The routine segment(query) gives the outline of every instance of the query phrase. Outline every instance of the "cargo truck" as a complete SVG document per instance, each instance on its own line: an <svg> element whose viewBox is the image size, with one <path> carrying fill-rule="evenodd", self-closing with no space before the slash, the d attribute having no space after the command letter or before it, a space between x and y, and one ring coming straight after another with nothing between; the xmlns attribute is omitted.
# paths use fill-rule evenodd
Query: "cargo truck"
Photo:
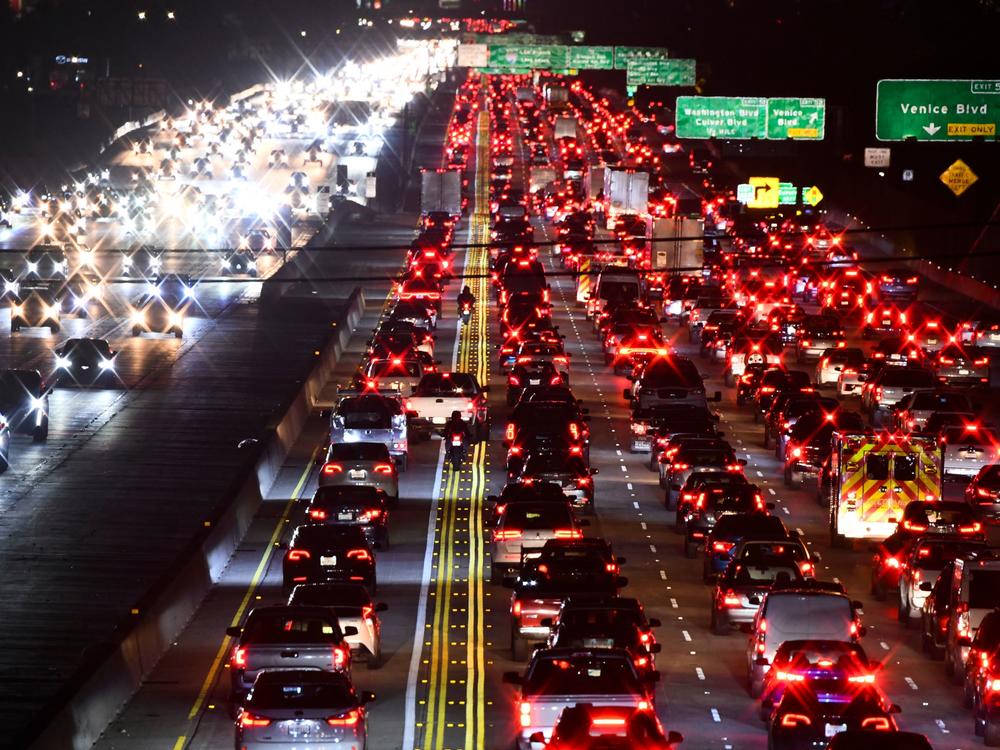
<svg viewBox="0 0 1000 750"><path fill-rule="evenodd" d="M437 169L435 170L423 170L421 174L421 214L425 216L431 213L444 212L457 219L462 215L462 172L457 169Z"/></svg>

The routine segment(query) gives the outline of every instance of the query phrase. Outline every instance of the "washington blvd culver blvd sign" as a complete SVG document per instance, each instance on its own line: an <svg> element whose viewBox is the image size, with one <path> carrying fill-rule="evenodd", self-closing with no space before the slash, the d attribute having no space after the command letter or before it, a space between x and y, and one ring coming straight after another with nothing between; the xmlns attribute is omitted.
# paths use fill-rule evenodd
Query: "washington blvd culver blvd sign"
<svg viewBox="0 0 1000 750"><path fill-rule="evenodd" d="M880 80L877 85L876 120L876 138L885 141L897 141L911 139L922 141L967 141L977 137L993 140L997 135L997 126L1000 121L1000 80L950 80Z"/></svg>

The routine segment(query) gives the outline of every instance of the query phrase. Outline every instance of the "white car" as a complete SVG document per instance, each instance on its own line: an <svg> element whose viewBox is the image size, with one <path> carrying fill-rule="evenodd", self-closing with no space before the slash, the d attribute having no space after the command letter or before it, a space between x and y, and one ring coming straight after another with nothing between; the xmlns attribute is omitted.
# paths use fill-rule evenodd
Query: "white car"
<svg viewBox="0 0 1000 750"><path fill-rule="evenodd" d="M859 371L865 365L865 354L860 348L827 348L822 353L816 364L814 381L820 386L838 384L841 372L845 369Z"/></svg>
<svg viewBox="0 0 1000 750"><path fill-rule="evenodd" d="M354 625L358 634L345 636L345 640L351 648L352 660L364 654L369 669L378 669L382 663L382 627L379 613L387 611L388 607L385 603L373 601L367 588L361 584L343 583L296 584L289 597L288 605L325 607L333 610L337 617L341 630Z"/></svg>
<svg viewBox="0 0 1000 750"><path fill-rule="evenodd" d="M976 476L983 466L1000 463L1000 433L995 429L975 423L965 425L950 427L943 432L941 442L943 450L942 463L942 473L943 477L960 476L969 479Z"/></svg>
<svg viewBox="0 0 1000 750"><path fill-rule="evenodd" d="M508 504L493 529L491 551L491 583L499 583L507 571L520 568L522 561L522 552L530 549L541 548L549 539L570 538L582 538L582 533L568 501L564 503L547 501L543 502L528 501Z"/></svg>

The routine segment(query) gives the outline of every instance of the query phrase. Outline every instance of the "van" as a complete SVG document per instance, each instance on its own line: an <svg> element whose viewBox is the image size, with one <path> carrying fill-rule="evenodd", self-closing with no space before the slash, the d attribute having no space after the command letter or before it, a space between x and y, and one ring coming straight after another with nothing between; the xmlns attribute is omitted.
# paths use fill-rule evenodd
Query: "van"
<svg viewBox="0 0 1000 750"><path fill-rule="evenodd" d="M985 550L966 555L955 560L948 589L949 608L951 615L948 625L945 646L945 671L955 682L960 682L965 672L965 666L973 640L981 623L987 614L1000 605L1000 550Z"/></svg>
<svg viewBox="0 0 1000 750"><path fill-rule="evenodd" d="M632 301L641 299L642 295L641 279L638 272L626 269L617 268L604 270L599 273L587 300L586 309L588 318L592 318L601 313L608 302Z"/></svg>
<svg viewBox="0 0 1000 750"><path fill-rule="evenodd" d="M766 594L754 619L746 653L749 690L752 697L758 698L762 691L765 677L776 652L783 642L794 640L823 640L855 642L866 632L860 624L859 611L863 608L860 602L850 600L839 583L815 582L798 582L786 588L778 585Z"/></svg>

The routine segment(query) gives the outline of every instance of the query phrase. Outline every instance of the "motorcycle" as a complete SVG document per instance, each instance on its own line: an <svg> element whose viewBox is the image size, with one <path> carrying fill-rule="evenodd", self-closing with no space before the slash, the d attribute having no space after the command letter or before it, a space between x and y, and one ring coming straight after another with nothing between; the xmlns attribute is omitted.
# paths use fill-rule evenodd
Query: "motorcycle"
<svg viewBox="0 0 1000 750"><path fill-rule="evenodd" d="M458 471L466 455L466 437L463 433L453 432L448 437L447 452L447 458L450 462L451 467L453 471Z"/></svg>
<svg viewBox="0 0 1000 750"><path fill-rule="evenodd" d="M473 306L471 302L461 302L459 313L463 324L466 325L470 322Z"/></svg>

